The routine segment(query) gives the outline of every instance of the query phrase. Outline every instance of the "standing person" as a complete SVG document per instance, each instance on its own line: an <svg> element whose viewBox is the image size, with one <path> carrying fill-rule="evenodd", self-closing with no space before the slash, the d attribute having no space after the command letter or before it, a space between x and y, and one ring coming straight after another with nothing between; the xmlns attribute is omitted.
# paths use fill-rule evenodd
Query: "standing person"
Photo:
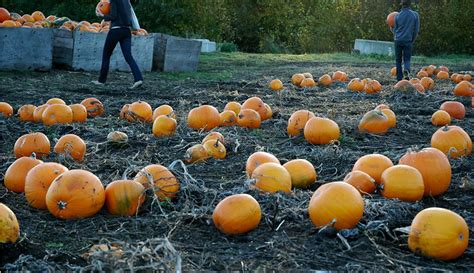
<svg viewBox="0 0 474 273"><path fill-rule="evenodd" d="M139 68L134 59L131 52L131 44L132 12L132 7L129 0L110 0L110 13L106 15L101 14L99 10L96 11L99 16L103 16L105 21L110 21L111 25L104 46L101 70L99 80L91 82L97 85L101 85L105 84L109 70L110 60L112 54L117 44L120 43L121 48L124 58L129 65L133 74L135 83L129 89L133 89L137 88L143 85L143 78Z"/></svg>
<svg viewBox="0 0 474 273"><path fill-rule="evenodd" d="M410 77L410 72L411 58L413 45L419 32L420 24L419 14L411 9L411 0L401 0L402 9L397 16L396 14L394 27L391 31L394 33L395 47L397 78L398 82L404 78L409 79ZM403 59L404 68L402 71L402 60Z"/></svg>

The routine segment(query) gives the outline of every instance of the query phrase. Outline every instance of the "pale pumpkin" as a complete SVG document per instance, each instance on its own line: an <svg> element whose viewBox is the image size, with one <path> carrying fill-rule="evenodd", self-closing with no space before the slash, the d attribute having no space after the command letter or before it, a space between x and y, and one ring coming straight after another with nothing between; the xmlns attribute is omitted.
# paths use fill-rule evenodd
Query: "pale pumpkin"
<svg viewBox="0 0 474 273"><path fill-rule="evenodd" d="M37 165L30 170L27 175L25 179L25 185L24 190L26 199L31 206L38 209L46 209L46 195L49 188L52 182L60 175L68 171L68 168L60 164L51 162L48 162Z"/></svg>
<svg viewBox="0 0 474 273"><path fill-rule="evenodd" d="M2 203L0 203L0 243L15 243L18 239L20 235L20 229L18 221L15 215L11 209Z"/></svg>
<svg viewBox="0 0 474 273"><path fill-rule="evenodd" d="M364 115L360 121L358 127L359 131L363 133L365 132L375 134L385 134L388 130L390 128L390 124L394 124L392 123L394 122L390 123L388 117L381 111L376 110L372 110L364 114Z"/></svg>
<svg viewBox="0 0 474 273"><path fill-rule="evenodd" d="M279 164L270 162L271 163L265 163L257 167L252 173L251 178L255 180L255 187L265 192L274 193L280 191L288 193L291 192L291 188L292 184L291 176L285 168Z"/></svg>
<svg viewBox="0 0 474 273"><path fill-rule="evenodd" d="M283 88L283 84L280 79L276 79L272 80L269 84L269 88L274 91L281 91Z"/></svg>
<svg viewBox="0 0 474 273"><path fill-rule="evenodd" d="M404 201L409 201L414 202L422 199L424 192L424 185L423 178L420 172L415 168L410 166L404 165L397 165L391 167L387 169L382 173L381 180L381 194L386 198L392 199L395 198Z"/></svg>
<svg viewBox="0 0 474 273"><path fill-rule="evenodd" d="M261 209L259 203L251 196L247 194L236 194L225 198L221 201L218 204L214 209L212 218L213 222L217 229L226 234L236 235L246 233L256 228L259 224L261 220Z"/></svg>
<svg viewBox="0 0 474 273"><path fill-rule="evenodd" d="M209 158L209 156L208 152L202 144L196 144L186 150L184 158L185 163L191 164L192 163L198 163L204 161Z"/></svg>

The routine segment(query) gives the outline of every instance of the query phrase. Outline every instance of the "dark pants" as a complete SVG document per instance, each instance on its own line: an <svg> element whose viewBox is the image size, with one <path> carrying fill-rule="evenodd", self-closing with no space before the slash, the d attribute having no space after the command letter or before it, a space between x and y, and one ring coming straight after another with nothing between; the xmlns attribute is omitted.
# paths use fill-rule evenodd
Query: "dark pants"
<svg viewBox="0 0 474 273"><path fill-rule="evenodd" d="M135 82L138 81L143 80L143 78L139 68L134 59L131 52L131 30L128 28L118 28L114 29L111 29L108 34L104 46L102 64L100 73L99 82L105 83L108 75L111 56L117 44L120 43L121 49L124 57L126 61L129 65L133 74Z"/></svg>
<svg viewBox="0 0 474 273"><path fill-rule="evenodd" d="M395 41L395 48L396 62L397 76L397 80L399 81L403 79L403 71L405 70L409 72L410 72L411 59L412 51L412 42L399 41ZM404 69L402 69L402 60L403 58Z"/></svg>

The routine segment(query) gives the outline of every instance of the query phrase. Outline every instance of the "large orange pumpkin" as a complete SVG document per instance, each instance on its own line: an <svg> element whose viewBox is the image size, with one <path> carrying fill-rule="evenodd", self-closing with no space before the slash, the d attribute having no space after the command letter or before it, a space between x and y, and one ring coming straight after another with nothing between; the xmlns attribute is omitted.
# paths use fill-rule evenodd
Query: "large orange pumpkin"
<svg viewBox="0 0 474 273"><path fill-rule="evenodd" d="M208 105L203 105L193 109L188 113L188 117L187 121L188 125L191 129L208 131L220 125L220 116L218 111L215 107Z"/></svg>
<svg viewBox="0 0 474 273"><path fill-rule="evenodd" d="M345 176L344 181L345 182L355 187L362 194L369 194L374 193L376 189L376 185L377 185L374 179L369 175L364 172L355 170L349 173Z"/></svg>
<svg viewBox="0 0 474 273"><path fill-rule="evenodd" d="M256 228L259 224L261 220L261 209L259 203L251 196L247 194L236 194L225 198L219 202L213 212L213 222L217 229L226 234L230 234L234 235L246 233Z"/></svg>
<svg viewBox="0 0 474 273"><path fill-rule="evenodd" d="M110 214L124 216L133 216L137 214L140 206L142 205L145 199L145 189L142 184L132 180L118 180L112 182L108 184L105 190L105 201L107 209Z"/></svg>
<svg viewBox="0 0 474 273"><path fill-rule="evenodd" d="M306 140L310 143L314 145L318 145L329 144L334 141L338 140L340 136L340 130L338 124L332 120L326 118L314 117L309 119L304 128L304 136Z"/></svg>
<svg viewBox="0 0 474 273"><path fill-rule="evenodd" d="M261 124L261 117L258 112L252 109L242 109L238 115L237 124L241 127L253 129L259 128Z"/></svg>
<svg viewBox="0 0 474 273"><path fill-rule="evenodd" d="M240 103L233 101L232 102L228 102L225 106L224 110L229 110L235 112L237 116L240 112L241 108L242 107Z"/></svg>
<svg viewBox="0 0 474 273"><path fill-rule="evenodd" d="M248 99L242 104L241 111L245 109L250 109L254 110L259 113L259 114L261 118L265 116L266 116L266 110L264 102L258 97L252 97Z"/></svg>
<svg viewBox="0 0 474 273"><path fill-rule="evenodd" d="M418 152L410 150L403 156L399 159L399 164L406 165L416 168L422 174L424 185L424 196L438 196L448 190L451 182L451 166L447 156L437 149L433 148L426 148Z"/></svg>
<svg viewBox="0 0 474 273"><path fill-rule="evenodd" d="M368 154L370 155L365 155L359 158L354 165L352 171L361 171L366 173L373 178L376 182L380 184L381 180L381 176L384 171L388 168L393 166L392 161L387 157L383 155L379 154Z"/></svg>
<svg viewBox="0 0 474 273"><path fill-rule="evenodd" d="M58 104L62 104L64 105L66 104L65 101L59 98L53 98L49 99L46 103L48 105Z"/></svg>
<svg viewBox="0 0 474 273"><path fill-rule="evenodd" d="M75 104L68 106L71 108L73 115L73 122L80 122L82 123L86 121L87 119L87 109L81 104Z"/></svg>
<svg viewBox="0 0 474 273"><path fill-rule="evenodd" d="M103 115L105 111L104 107L102 103L102 102L95 98L86 98L80 103L87 109L88 117L95 117Z"/></svg>
<svg viewBox="0 0 474 273"><path fill-rule="evenodd" d="M46 195L49 188L52 182L60 175L69 169L58 163L49 162L37 165L30 170L27 175L25 179L25 185L24 190L26 199L31 206L38 209L46 209Z"/></svg>
<svg viewBox="0 0 474 273"><path fill-rule="evenodd" d="M251 177L254 170L259 166L265 163L273 162L274 163L280 164L280 161L273 155L269 153L265 152L256 152L249 156L246 162L246 172L248 177Z"/></svg>
<svg viewBox="0 0 474 273"><path fill-rule="evenodd" d="M4 176L4 183L6 188L11 191L19 193L24 192L25 186L25 180L28 173L32 168L44 162L41 161L33 157L21 157L14 161L7 169Z"/></svg>
<svg viewBox="0 0 474 273"><path fill-rule="evenodd" d="M387 16L386 21L387 23L390 28L394 28L395 24L395 18L398 14L398 12L392 12Z"/></svg>
<svg viewBox="0 0 474 273"><path fill-rule="evenodd" d="M269 84L269 88L274 91L281 91L283 88L283 84L280 79L276 79L272 80Z"/></svg>
<svg viewBox="0 0 474 273"><path fill-rule="evenodd" d="M153 123L152 132L155 137L168 137L174 135L176 131L177 125L177 124L176 120L170 117L163 115L161 115L155 119Z"/></svg>
<svg viewBox="0 0 474 273"><path fill-rule="evenodd" d="M46 19L44 15L41 11L36 11L31 14L31 15L36 22L40 21L44 21Z"/></svg>
<svg viewBox="0 0 474 273"><path fill-rule="evenodd" d="M424 194L424 187L423 178L421 174L417 169L410 166L404 165L397 165L391 167L387 169L382 173L381 180L381 193L385 198L389 198L391 199L395 198L404 201L409 201L413 202L416 201L421 200Z"/></svg>
<svg viewBox="0 0 474 273"><path fill-rule="evenodd" d="M459 215L449 210L443 208L432 207L423 210L416 215L411 224L408 240L408 246L414 253L444 261L453 260L461 256L468 247L469 241L469 228L464 219Z"/></svg>
<svg viewBox="0 0 474 273"><path fill-rule="evenodd" d="M453 91L453 93L457 96L470 96L470 97L474 96L474 89L470 83L471 82L467 81L464 80L456 85Z"/></svg>
<svg viewBox="0 0 474 273"><path fill-rule="evenodd" d="M344 182L332 182L320 186L314 193L309 203L308 212L311 220L314 225L319 228L330 224L338 230L354 228L359 222L363 215L364 211L364 201L360 194L356 188Z"/></svg>
<svg viewBox="0 0 474 273"><path fill-rule="evenodd" d="M180 183L172 173L165 167L161 165L157 164L153 164L147 166L138 172L134 179L134 181L141 183L146 189L152 188L155 194L160 201L165 201L175 199L178 192L180 188Z"/></svg>
<svg viewBox="0 0 474 273"><path fill-rule="evenodd" d="M472 141L470 137L461 127L455 126L446 126L439 129L432 135L431 142L431 146L441 151L445 154L450 156L451 158L455 158L463 156L469 156L472 151Z"/></svg>
<svg viewBox="0 0 474 273"><path fill-rule="evenodd" d="M29 121L33 122L34 120L34 112L36 108L36 106L32 105L22 105L18 110L18 115L20 120L23 121Z"/></svg>
<svg viewBox="0 0 474 273"><path fill-rule="evenodd" d="M366 132L374 134L385 134L388 130L390 128L390 124L394 124L392 123L394 122L390 123L388 117L381 111L376 110L372 110L368 112L362 117L362 118L359 123L358 128L360 132Z"/></svg>
<svg viewBox="0 0 474 273"><path fill-rule="evenodd" d="M388 124L389 128L393 128L396 127L397 121L395 113L390 109L381 109L380 111L386 116L388 120Z"/></svg>
<svg viewBox="0 0 474 273"><path fill-rule="evenodd" d="M351 80L348 85L348 90L355 92L363 92L364 90L365 85L359 78L355 78Z"/></svg>
<svg viewBox="0 0 474 273"><path fill-rule="evenodd" d="M452 118L459 119L463 119L465 116L465 108L463 104L459 102L453 101L447 101L443 103L442 103L440 107L440 110L443 110L449 113Z"/></svg>
<svg viewBox="0 0 474 273"><path fill-rule="evenodd" d="M107 1L101 1L97 4L96 9L96 10L100 11L103 15L108 15L110 12L110 3Z"/></svg>
<svg viewBox="0 0 474 273"><path fill-rule="evenodd" d="M421 83L426 90L430 90L434 88L435 87L435 83L433 79L429 77L425 77L421 78Z"/></svg>
<svg viewBox="0 0 474 273"><path fill-rule="evenodd" d="M449 78L449 73L445 71L439 71L437 74L437 79L442 80L450 79Z"/></svg>
<svg viewBox="0 0 474 273"><path fill-rule="evenodd" d="M50 147L50 142L46 135L42 133L29 133L31 134L26 134L17 139L14 146L14 153L17 159L18 158L26 156L31 156L34 152L38 159L39 158L49 155L51 146Z"/></svg>
<svg viewBox="0 0 474 273"><path fill-rule="evenodd" d="M238 118L236 113L233 111L230 110L226 110L220 113L220 126L235 126L237 123Z"/></svg>
<svg viewBox="0 0 474 273"><path fill-rule="evenodd" d="M346 73L342 71L337 71L333 73L332 78L333 81L346 82L349 80L349 79Z"/></svg>
<svg viewBox="0 0 474 273"><path fill-rule="evenodd" d="M44 125L50 126L58 124L68 124L73 122L73 113L70 107L66 105L60 104L52 104L47 107L44 111L42 115L42 120Z"/></svg>
<svg viewBox="0 0 474 273"><path fill-rule="evenodd" d="M86 144L79 136L72 134L68 134L61 137L58 141L54 147L54 152L58 154L63 154L72 158L77 161L83 161L86 151Z"/></svg>
<svg viewBox="0 0 474 273"><path fill-rule="evenodd" d="M431 120L432 124L436 126L445 126L450 124L451 122L451 117L448 112L447 112L443 110L438 110L432 115Z"/></svg>
<svg viewBox="0 0 474 273"><path fill-rule="evenodd" d="M288 121L287 131L289 136L293 136L294 137L302 134L304 130L304 128L309 119L315 117L314 113L310 111L306 110L298 110L291 115Z"/></svg>
<svg viewBox="0 0 474 273"><path fill-rule="evenodd" d="M165 104L156 108L153 112L153 121L157 118L162 115L165 115L175 119L177 118L176 113L175 113L173 108L170 106L166 104Z"/></svg>
<svg viewBox="0 0 474 273"><path fill-rule="evenodd" d="M11 105L5 102L0 102L0 114L4 114L2 115L7 118L12 116L13 114L13 109Z"/></svg>
<svg viewBox="0 0 474 273"><path fill-rule="evenodd" d="M422 70L420 70L417 74L417 76L416 74L417 78L421 78L420 79L425 77L429 77L428 73L426 71Z"/></svg>
<svg viewBox="0 0 474 273"><path fill-rule="evenodd" d="M4 244L5 243L15 243L18 239L20 235L20 230L18 221L15 214L11 211L9 207L1 203L0 204L0 243ZM0 11L1 13L1 8Z"/></svg>
<svg viewBox="0 0 474 273"><path fill-rule="evenodd" d="M203 161L210 157L207 151L202 144L196 144L186 150L184 158L184 161L189 164L194 163L198 163Z"/></svg>
<svg viewBox="0 0 474 273"><path fill-rule="evenodd" d="M60 219L78 219L90 217L99 212L103 206L105 201L105 192L104 187L98 177L88 171L82 170L70 170L60 175L53 181L48 190L46 196L46 205L51 214Z"/></svg>
<svg viewBox="0 0 474 273"><path fill-rule="evenodd" d="M8 10L2 7L0 7L0 23L2 23L7 20L10 20L10 14Z"/></svg>
<svg viewBox="0 0 474 273"><path fill-rule="evenodd" d="M297 188L304 189L316 181L317 175L316 171L313 165L308 161L304 159L297 159L287 162L282 166L290 173L292 183L292 187Z"/></svg>
<svg viewBox="0 0 474 273"><path fill-rule="evenodd" d="M140 101L138 101L133 103L129 106L127 116L126 116L128 121L132 122L136 121L143 122L152 122L153 118L153 111L151 106L146 102Z"/></svg>
<svg viewBox="0 0 474 273"><path fill-rule="evenodd" d="M257 167L252 173L251 178L255 180L255 187L263 191L272 193L282 191L287 193L291 191L292 182L290 173L282 166L280 164L271 162L269 163L265 163Z"/></svg>

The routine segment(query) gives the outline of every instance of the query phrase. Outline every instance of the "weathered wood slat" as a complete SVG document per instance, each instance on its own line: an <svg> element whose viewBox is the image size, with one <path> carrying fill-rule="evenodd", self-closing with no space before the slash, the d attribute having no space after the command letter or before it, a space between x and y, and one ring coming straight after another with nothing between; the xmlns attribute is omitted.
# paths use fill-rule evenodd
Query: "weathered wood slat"
<svg viewBox="0 0 474 273"><path fill-rule="evenodd" d="M201 46L201 42L164 34L157 33L152 35L154 37L155 41L153 57L153 69L168 72L193 72L197 71L199 60Z"/></svg>

